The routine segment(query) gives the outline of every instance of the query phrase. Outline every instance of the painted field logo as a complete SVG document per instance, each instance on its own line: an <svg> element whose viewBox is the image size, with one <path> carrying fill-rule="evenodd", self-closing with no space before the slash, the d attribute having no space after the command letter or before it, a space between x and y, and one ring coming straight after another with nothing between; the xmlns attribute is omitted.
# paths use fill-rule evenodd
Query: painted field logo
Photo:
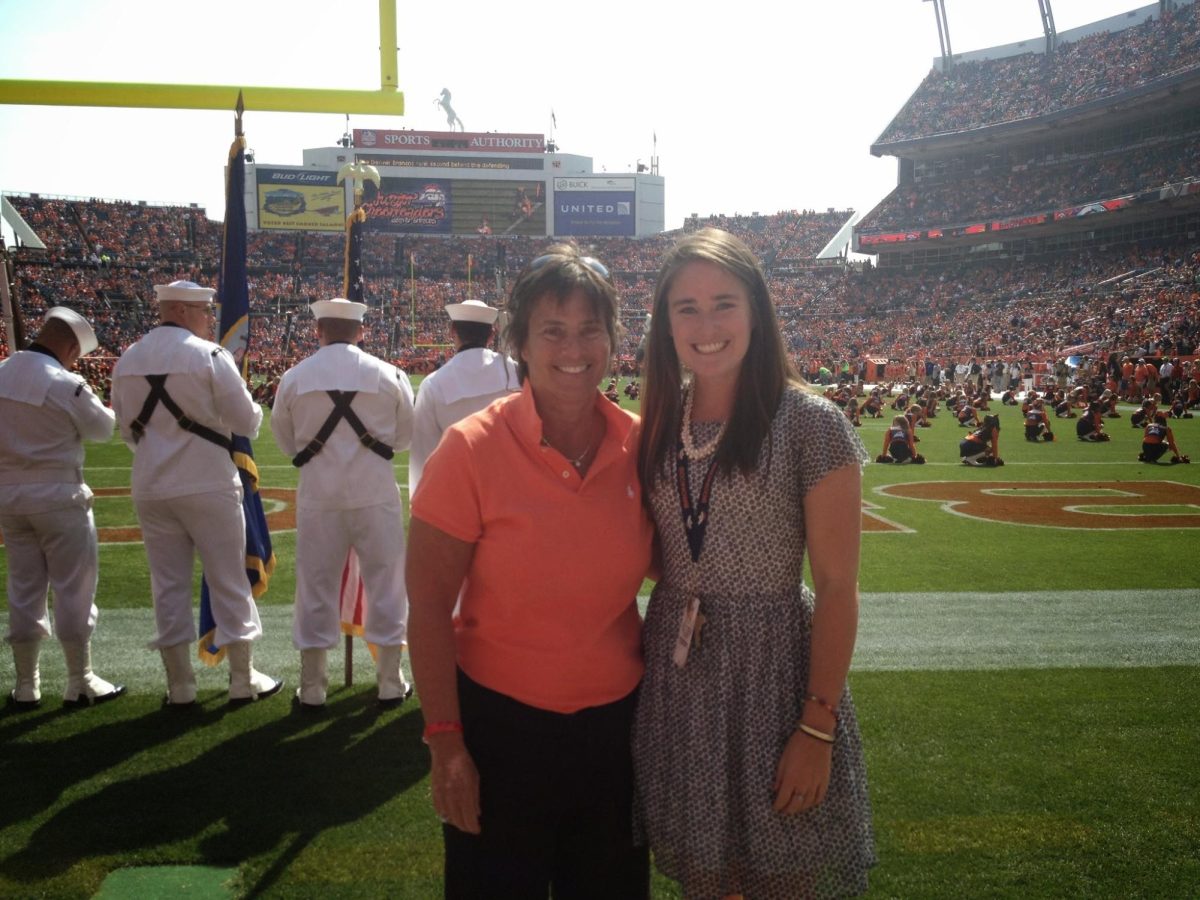
<svg viewBox="0 0 1200 900"><path fill-rule="evenodd" d="M1021 525L1085 530L1180 529L1200 528L1200 487L1180 483L1155 482L924 482L888 485L878 489L878 493L890 497L941 502L947 512L965 517Z"/></svg>
<svg viewBox="0 0 1200 900"><path fill-rule="evenodd" d="M295 529L295 490L284 488L260 488L260 495L263 499L264 509L269 530L272 534ZM97 526L98 543L115 543L140 542L142 538L140 528L135 524L127 526ZM129 497L131 490L127 487L115 487L111 488L95 488L93 492L97 501L111 497ZM4 543L0 537L0 546Z"/></svg>

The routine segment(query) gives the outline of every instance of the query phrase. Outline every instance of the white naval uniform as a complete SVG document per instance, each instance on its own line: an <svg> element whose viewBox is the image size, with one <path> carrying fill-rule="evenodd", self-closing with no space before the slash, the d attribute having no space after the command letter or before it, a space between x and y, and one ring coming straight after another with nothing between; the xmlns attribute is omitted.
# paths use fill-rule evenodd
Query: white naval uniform
<svg viewBox="0 0 1200 900"><path fill-rule="evenodd" d="M405 545L401 502L392 462L364 447L347 421L340 421L318 454L300 468L297 502L296 571L294 642L299 650L334 648L340 635L339 583L349 548L356 550L365 589L364 636L368 642L384 647L400 646L406 639L408 605L404 579ZM334 408L327 391L357 391L350 405L370 435L399 454L411 445L413 418L413 392L408 378L402 371L345 342L330 343L285 373L278 387L270 424L278 447L290 458L302 451L317 434Z"/></svg>
<svg viewBox="0 0 1200 900"><path fill-rule="evenodd" d="M459 350L446 364L422 380L417 393L413 436L409 462L409 497L414 495L427 459L437 446L445 430L454 423L489 406L496 399L520 391L516 363L505 355L483 348Z"/></svg>
<svg viewBox="0 0 1200 900"><path fill-rule="evenodd" d="M39 640L51 634L47 607L47 585L54 588L54 631L63 642L90 641L98 615L94 600L98 577L97 540L92 511L92 492L83 481L84 440L105 441L112 436L115 418L80 377L69 372L54 356L35 350L20 351L0 365L0 503L0 526L8 558L7 588L9 609L8 641L16 643Z"/></svg>
<svg viewBox="0 0 1200 900"><path fill-rule="evenodd" d="M151 576L157 633L150 646L158 650L196 639L193 611L192 574L195 555L198 551L208 585L216 629L214 643L219 647L233 642L253 640L261 636L261 624L245 570L245 528L240 477L228 451L216 444L183 429L160 402L137 442L130 428L151 389L145 375L166 374L166 390L187 417L224 435L235 433L254 439L262 422L262 409L253 401L231 356L217 344L195 336L185 328L165 324L154 329L124 352L113 371L113 404L124 440L134 452L132 494L142 529Z"/></svg>

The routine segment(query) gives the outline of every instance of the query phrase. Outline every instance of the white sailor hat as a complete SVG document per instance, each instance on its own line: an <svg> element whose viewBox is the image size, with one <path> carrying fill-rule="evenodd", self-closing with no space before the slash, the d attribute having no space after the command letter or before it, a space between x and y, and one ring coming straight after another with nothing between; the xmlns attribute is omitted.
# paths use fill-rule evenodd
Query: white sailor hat
<svg viewBox="0 0 1200 900"><path fill-rule="evenodd" d="M352 320L361 323L368 308L365 304L338 297L327 300L319 300L310 304L310 308L315 318L320 319L337 319Z"/></svg>
<svg viewBox="0 0 1200 900"><path fill-rule="evenodd" d="M158 300L190 303L201 303L212 304L215 293L215 289L203 287L194 282L185 280L178 280L165 285L155 285L154 289Z"/></svg>
<svg viewBox="0 0 1200 900"><path fill-rule="evenodd" d="M82 315L66 307L57 306L48 310L44 317L43 324L53 319L61 320L70 327L80 347L80 356L85 356L98 348L98 340L92 327Z"/></svg>
<svg viewBox="0 0 1200 900"><path fill-rule="evenodd" d="M469 298L466 302L449 304L445 308L450 320L457 322L472 322L493 325L499 314L499 310L481 301Z"/></svg>

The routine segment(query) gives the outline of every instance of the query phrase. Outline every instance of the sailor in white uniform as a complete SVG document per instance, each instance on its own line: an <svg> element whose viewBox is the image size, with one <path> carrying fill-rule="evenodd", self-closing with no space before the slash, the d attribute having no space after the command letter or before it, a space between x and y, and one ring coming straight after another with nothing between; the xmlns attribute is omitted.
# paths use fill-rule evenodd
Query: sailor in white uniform
<svg viewBox="0 0 1200 900"><path fill-rule="evenodd" d="M49 309L34 344L0 364L0 522L8 559L7 590L9 610L8 640L13 652L17 682L9 698L17 709L32 709L40 704L39 644L51 634L46 589L54 587L54 629L64 653L67 671L64 706L83 706L116 698L125 692L124 686L111 684L91 671L90 642L99 613L94 601L98 579L97 537L92 512L93 493L83 481L84 441L108 441L114 430L114 414L95 395L84 380L70 371L78 359L98 348L95 332L81 315L63 306Z"/></svg>
<svg viewBox="0 0 1200 900"><path fill-rule="evenodd" d="M123 439L133 452L132 491L150 568L157 632L150 646L161 652L168 679L168 704L188 706L195 702L196 682L191 663L191 645L197 636L193 612L192 573L195 554L199 554L208 585L216 627L215 645L225 648L230 668L229 699L238 703L277 693L283 683L253 669L251 643L262 635L262 627L245 569L246 542L240 477L231 455L231 432L255 438L263 418L230 354L212 341L214 291L185 280L155 287L162 323L125 351L113 372L113 403Z"/></svg>
<svg viewBox="0 0 1200 900"><path fill-rule="evenodd" d="M300 468L297 511L294 642L301 655L301 685L296 695L304 708L324 705L328 687L326 652L337 644L340 633L340 582L349 549L356 551L365 590L364 638L376 647L378 701L385 706L400 704L413 691L401 673L401 651L406 641L408 609L404 579L405 549L401 500L391 460L411 444L413 417L413 392L406 373L358 348L366 305L341 298L312 302L320 347L314 354L282 375L272 412L271 429L279 447Z"/></svg>
<svg viewBox="0 0 1200 900"><path fill-rule="evenodd" d="M486 408L494 400L520 390L515 361L488 348L499 311L478 300L446 305L456 355L420 383L415 408L415 422L409 462L409 497L415 493L426 461L438 444L445 430L460 419Z"/></svg>

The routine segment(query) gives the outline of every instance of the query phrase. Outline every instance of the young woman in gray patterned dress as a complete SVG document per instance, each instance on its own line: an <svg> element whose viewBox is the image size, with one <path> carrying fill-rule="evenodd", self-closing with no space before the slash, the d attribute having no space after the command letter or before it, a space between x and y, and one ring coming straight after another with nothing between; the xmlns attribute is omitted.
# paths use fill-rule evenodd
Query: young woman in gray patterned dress
<svg viewBox="0 0 1200 900"><path fill-rule="evenodd" d="M634 749L640 816L659 870L682 883L686 898L742 897L754 900L857 895L866 889L866 870L876 862L860 734L846 679L855 641L862 465L868 457L849 422L833 404L800 388L784 349L762 271L748 246L728 233L709 228L683 238L668 254L658 276L647 347L640 470L662 547L662 577L650 600L644 628L645 675L635 722ZM803 561L807 549L815 594L803 585Z"/></svg>

